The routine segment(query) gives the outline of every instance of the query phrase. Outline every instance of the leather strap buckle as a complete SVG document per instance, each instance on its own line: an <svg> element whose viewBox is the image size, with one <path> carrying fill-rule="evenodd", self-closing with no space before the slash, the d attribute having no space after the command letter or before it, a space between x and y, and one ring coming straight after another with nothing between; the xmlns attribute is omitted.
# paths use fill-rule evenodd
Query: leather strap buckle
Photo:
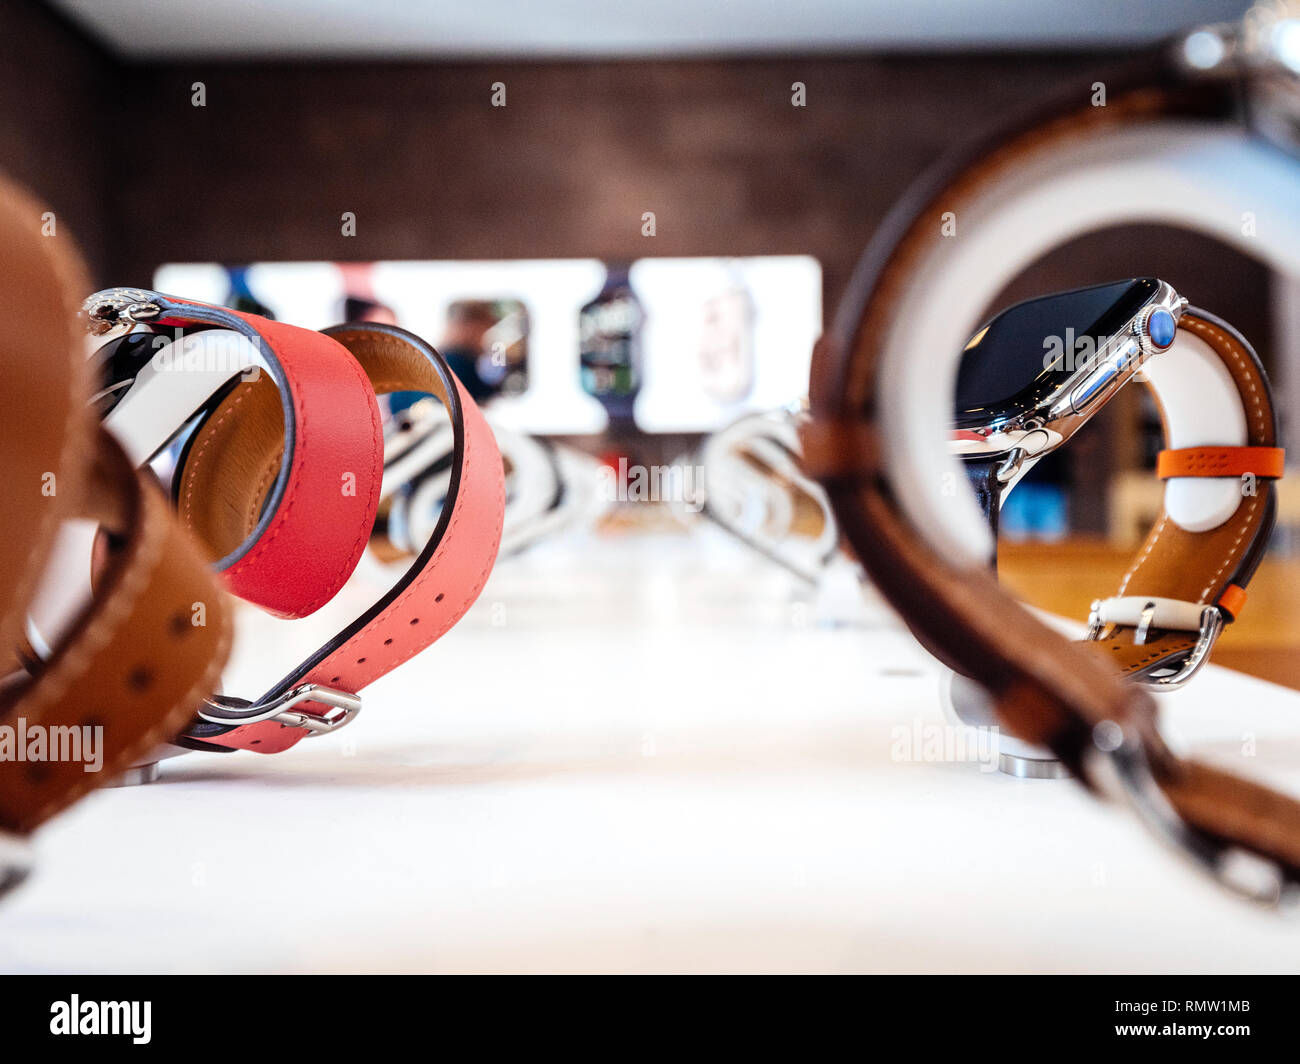
<svg viewBox="0 0 1300 1064"><path fill-rule="evenodd" d="M82 307L82 314L87 330L91 335L102 338L109 338L127 332L137 325L157 318L161 313L161 308L153 299L153 294L140 289L114 288L95 293L85 300Z"/></svg>
<svg viewBox="0 0 1300 1064"><path fill-rule="evenodd" d="M314 736L336 731L352 721L362 709L361 695L311 683L304 683L279 696L254 703L228 696L215 695L204 700L196 715L204 721L229 726L239 726L268 721L305 730ZM293 707L305 702L313 702L329 707L329 712L322 714L294 711Z"/></svg>
<svg viewBox="0 0 1300 1064"><path fill-rule="evenodd" d="M1137 673L1133 679L1158 691L1171 691L1180 688L1190 681L1208 660L1226 622L1224 611L1218 605L1210 604L1201 609L1197 640L1190 650L1173 664L1166 658L1156 663L1149 672ZM1092 604L1085 640L1098 642L1107 626L1101 615L1101 600L1095 600ZM1143 609L1139 623L1135 629L1134 642L1139 645L1146 643L1157 605L1153 600Z"/></svg>
<svg viewBox="0 0 1300 1064"><path fill-rule="evenodd" d="M1269 907L1294 900L1298 889L1280 863L1205 833L1182 818L1156 781L1147 748L1138 735L1109 719L1096 724L1083 756L1086 778L1111 798L1125 803L1156 837L1220 885L1246 899Z"/></svg>

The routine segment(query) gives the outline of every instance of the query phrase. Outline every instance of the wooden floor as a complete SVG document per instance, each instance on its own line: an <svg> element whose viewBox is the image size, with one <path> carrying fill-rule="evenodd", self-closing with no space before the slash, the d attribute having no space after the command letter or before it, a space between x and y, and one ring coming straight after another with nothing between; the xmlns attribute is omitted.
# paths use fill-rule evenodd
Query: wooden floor
<svg viewBox="0 0 1300 1064"><path fill-rule="evenodd" d="M1074 538L1060 543L999 543L999 572L1001 580L1025 601L1055 613L1085 621L1092 600L1114 592L1134 552L1101 541ZM1240 619L1229 626L1217 644L1212 661L1218 664L1300 690L1300 558L1266 558L1250 584L1248 604Z"/></svg>

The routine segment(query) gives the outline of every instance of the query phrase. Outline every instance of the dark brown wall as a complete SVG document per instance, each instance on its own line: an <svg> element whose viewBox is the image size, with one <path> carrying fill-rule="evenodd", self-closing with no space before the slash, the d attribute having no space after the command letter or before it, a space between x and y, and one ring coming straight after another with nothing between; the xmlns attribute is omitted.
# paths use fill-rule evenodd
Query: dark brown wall
<svg viewBox="0 0 1300 1064"><path fill-rule="evenodd" d="M102 281L146 285L160 262L412 258L463 258L808 253L823 264L827 313L832 312L857 257L887 210L921 170L955 144L1056 92L1076 93L1084 103L1113 60L1097 55L991 55L523 64L517 62L122 65L31 0L6 5L0 22L0 145L7 169L36 186L85 244ZM1057 288L1145 273L1162 276L1233 319L1268 354L1271 327L1263 268L1191 234L1148 229L1091 236L1049 256L1009 287L1001 302ZM1099 528L1113 414L1082 442L1080 525ZM806 84L806 107L791 106L792 83ZM657 236L640 235L645 211L656 214ZM345 210L356 214L357 236L339 231ZM507 106L491 106L496 82L506 84ZM195 81L205 85L206 107L191 105Z"/></svg>
<svg viewBox="0 0 1300 1064"><path fill-rule="evenodd" d="M1095 72L1107 65L1096 57L1017 56L563 64L327 65L172 65L131 70L124 112L147 115L165 134L155 152L141 153L121 171L113 196L130 225L116 264L132 283L147 281L154 264L166 260L338 259L812 253L825 264L828 296L837 296L858 253L888 207L921 168L962 137L1066 82L1086 100ZM357 237L340 236L340 214L357 214ZM491 107L491 86L500 80L507 88L507 107ZM194 81L207 84L207 108L189 104ZM656 212L658 236L641 237L641 215ZM807 107L791 106L791 84L807 84Z"/></svg>
<svg viewBox="0 0 1300 1064"><path fill-rule="evenodd" d="M117 90L117 66L95 45L72 26L32 0L6 0L0 20L0 169L31 188L76 238L98 272L105 268L104 218L107 210L108 162L116 132L103 122L105 106Z"/></svg>

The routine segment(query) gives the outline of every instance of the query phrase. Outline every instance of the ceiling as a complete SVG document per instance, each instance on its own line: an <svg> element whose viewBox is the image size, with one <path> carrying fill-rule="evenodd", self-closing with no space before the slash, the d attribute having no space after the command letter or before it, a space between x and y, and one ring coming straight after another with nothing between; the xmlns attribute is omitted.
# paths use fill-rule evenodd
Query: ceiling
<svg viewBox="0 0 1300 1064"><path fill-rule="evenodd" d="M1098 48L1154 40L1191 24L1237 17L1247 5L1244 0L718 0L404 0L179 0L163 5L154 0L46 0L118 54L138 59L209 58L460 58L506 56L530 58L613 57L988 48Z"/></svg>

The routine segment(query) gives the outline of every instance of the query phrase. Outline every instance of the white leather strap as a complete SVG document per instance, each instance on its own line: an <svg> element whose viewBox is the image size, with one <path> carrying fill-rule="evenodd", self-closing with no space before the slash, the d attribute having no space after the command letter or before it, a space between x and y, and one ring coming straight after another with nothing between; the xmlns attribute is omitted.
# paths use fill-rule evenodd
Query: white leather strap
<svg viewBox="0 0 1300 1064"><path fill-rule="evenodd" d="M1093 617L1102 624L1136 627L1142 622L1144 613L1149 609L1153 611L1147 622L1147 628L1182 631L1198 631L1201 626L1201 616L1207 605L1181 600L1149 596L1119 596L1101 600L1094 610Z"/></svg>
<svg viewBox="0 0 1300 1064"><path fill-rule="evenodd" d="M261 360L257 348L248 338L232 330L212 329L190 334L161 344L121 400L104 420L104 424L117 438L133 462L139 465L148 461L169 442L179 429L230 380L257 370Z"/></svg>
<svg viewBox="0 0 1300 1064"><path fill-rule="evenodd" d="M258 371L263 362L254 343L232 330L210 329L167 340L159 333L159 346L104 422L135 465L144 465L160 452L195 413L235 377ZM58 531L48 566L31 604L26 634L34 650L43 657L66 636L91 597L92 556L99 526L94 521L66 521Z"/></svg>
<svg viewBox="0 0 1300 1064"><path fill-rule="evenodd" d="M1198 336L1181 327L1171 348L1154 356L1142 369L1165 414L1167 450L1206 446L1245 446L1248 442L1247 416L1239 389L1221 358ZM1244 498L1238 478L1172 477L1165 482L1165 511L1173 522L1190 532L1207 532L1230 519Z"/></svg>

